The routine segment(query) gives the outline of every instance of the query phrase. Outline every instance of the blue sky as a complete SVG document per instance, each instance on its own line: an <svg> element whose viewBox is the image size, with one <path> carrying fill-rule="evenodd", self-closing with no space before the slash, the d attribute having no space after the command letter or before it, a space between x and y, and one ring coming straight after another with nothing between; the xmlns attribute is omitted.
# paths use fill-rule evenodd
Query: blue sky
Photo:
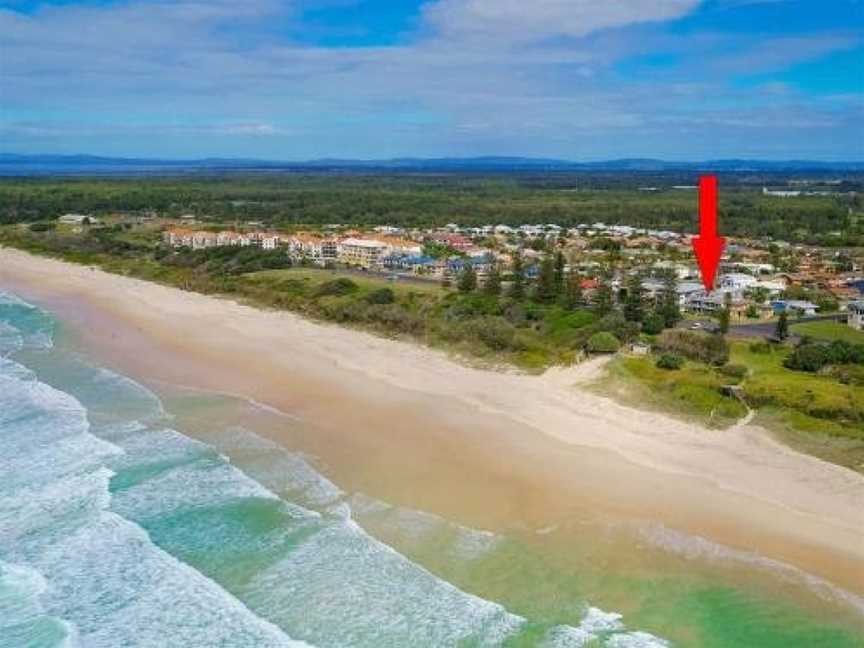
<svg viewBox="0 0 864 648"><path fill-rule="evenodd" d="M71 153L176 158L218 156L297 160L327 157L366 158L497 155L520 155L592 160L625 157L655 157L684 160L723 158L864 160L864 1L855 0L0 0L0 150L25 153Z"/></svg>

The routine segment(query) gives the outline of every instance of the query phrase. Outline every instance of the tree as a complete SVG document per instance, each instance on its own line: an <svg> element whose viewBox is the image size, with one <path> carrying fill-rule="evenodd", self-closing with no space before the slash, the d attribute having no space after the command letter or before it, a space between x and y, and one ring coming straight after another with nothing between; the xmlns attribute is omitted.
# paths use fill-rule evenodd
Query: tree
<svg viewBox="0 0 864 648"><path fill-rule="evenodd" d="M638 273L628 278L627 289L627 293L624 302L624 313L625 317L628 321L641 322L644 317L644 289L642 285L642 276Z"/></svg>
<svg viewBox="0 0 864 648"><path fill-rule="evenodd" d="M537 300L543 303L550 303L554 301L556 296L555 271L555 264L552 257L547 256L541 261L537 285L536 294Z"/></svg>
<svg viewBox="0 0 864 648"><path fill-rule="evenodd" d="M751 298L757 304L764 304L768 299L770 295L769 290L763 287L759 286L753 288L748 291L748 293Z"/></svg>
<svg viewBox="0 0 864 648"><path fill-rule="evenodd" d="M732 303L731 293L726 292L724 296L724 306L720 311L718 316L720 333L724 335L728 333L730 324L731 312L731 301Z"/></svg>
<svg viewBox="0 0 864 648"><path fill-rule="evenodd" d="M673 328L681 319L680 305L677 287L677 280L674 272L669 271L664 277L664 286L661 295L658 313L663 317L666 328Z"/></svg>
<svg viewBox="0 0 864 648"><path fill-rule="evenodd" d="M646 315L642 323L642 332L651 335L660 334L665 327L665 321L662 315L655 311Z"/></svg>
<svg viewBox="0 0 864 648"><path fill-rule="evenodd" d="M524 299L525 293L525 280L523 260L518 250L513 257L512 275L513 275L512 283L510 287L509 295L515 300L520 300Z"/></svg>
<svg viewBox="0 0 864 648"><path fill-rule="evenodd" d="M780 314L776 327L775 332L776 338L782 341L786 340L788 338L789 334L788 317L785 311Z"/></svg>
<svg viewBox="0 0 864 648"><path fill-rule="evenodd" d="M564 293L565 285L565 258L563 253L559 250L555 253L554 272L554 282L556 295L561 295Z"/></svg>
<svg viewBox="0 0 864 648"><path fill-rule="evenodd" d="M724 335L728 333L730 324L730 312L729 308L723 307L719 312L718 316L719 330L720 334Z"/></svg>
<svg viewBox="0 0 864 648"><path fill-rule="evenodd" d="M664 353L658 359L655 366L661 369L672 370L679 370L684 364L684 359L680 356L674 354Z"/></svg>
<svg viewBox="0 0 864 648"><path fill-rule="evenodd" d="M483 289L484 294L494 297L500 296L501 291L501 279L497 264L498 263L493 262L490 267Z"/></svg>
<svg viewBox="0 0 864 648"><path fill-rule="evenodd" d="M477 276L472 264L466 262L463 272L461 273L458 285L458 290L463 293L469 293L475 291L477 287Z"/></svg>
<svg viewBox="0 0 864 648"><path fill-rule="evenodd" d="M602 317L606 315L612 311L614 307L613 294L612 287L606 279L600 279L597 287L593 295L592 301L592 305L597 314Z"/></svg>
<svg viewBox="0 0 864 648"><path fill-rule="evenodd" d="M566 281L566 288L562 297L563 306L569 310L573 310L584 304L584 296L581 284L582 280L581 276L572 272Z"/></svg>

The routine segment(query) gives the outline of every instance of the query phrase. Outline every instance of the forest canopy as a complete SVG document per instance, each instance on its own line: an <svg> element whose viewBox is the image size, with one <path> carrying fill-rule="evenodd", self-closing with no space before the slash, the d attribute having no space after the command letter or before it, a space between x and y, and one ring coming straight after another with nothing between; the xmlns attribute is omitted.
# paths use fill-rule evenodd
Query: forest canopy
<svg viewBox="0 0 864 648"><path fill-rule="evenodd" d="M334 224L418 227L438 226L453 222L461 225L554 223L563 226L600 222L696 232L696 191L674 187L683 177L626 175L613 178L583 174L511 175L427 175L301 175L194 177L0 179L0 224L49 220L68 212L102 215L116 212L141 213L150 211L169 218L191 213L203 219L226 223L254 221L273 227ZM830 187L836 194L784 198L762 194L762 182L721 178L721 217L725 234L840 245L860 245L864 221L859 215L861 179ZM783 184L777 179L762 179L772 186Z"/></svg>

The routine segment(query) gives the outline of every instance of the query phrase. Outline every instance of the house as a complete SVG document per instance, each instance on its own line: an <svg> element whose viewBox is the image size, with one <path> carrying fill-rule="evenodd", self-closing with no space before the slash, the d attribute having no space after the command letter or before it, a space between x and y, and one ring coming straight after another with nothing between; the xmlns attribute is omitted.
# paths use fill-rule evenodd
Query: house
<svg viewBox="0 0 864 648"><path fill-rule="evenodd" d="M695 270L687 265L677 263L670 261L658 261L652 267L661 271L672 271L678 279L686 279L696 275Z"/></svg>
<svg viewBox="0 0 864 648"><path fill-rule="evenodd" d="M637 341L630 345L630 353L634 355L641 356L645 356L650 354L651 348L648 344L641 342Z"/></svg>
<svg viewBox="0 0 864 648"><path fill-rule="evenodd" d="M69 213L59 217L58 222L65 224L81 225L88 224L97 224L100 222L95 218L88 215Z"/></svg>
<svg viewBox="0 0 864 648"><path fill-rule="evenodd" d="M759 283L755 276L743 273L728 273L720 276L719 280L721 288L738 291L748 289L754 287Z"/></svg>
<svg viewBox="0 0 864 648"><path fill-rule="evenodd" d="M378 236L375 240L387 246L390 253L411 256L418 256L422 254L422 247L418 242L405 238L389 236Z"/></svg>
<svg viewBox="0 0 864 648"><path fill-rule="evenodd" d="M746 306L741 292L728 289L722 289L707 293L702 289L691 293L684 298L684 305L687 310L698 313L715 313L726 307L727 299L733 312L739 312Z"/></svg>
<svg viewBox="0 0 864 648"><path fill-rule="evenodd" d="M382 257L381 261L381 265L388 270L399 271L409 271L415 275L426 274L431 267L435 262L434 258L426 256L412 256L396 254L393 254Z"/></svg>
<svg viewBox="0 0 864 648"><path fill-rule="evenodd" d="M683 281L678 283L676 289L679 301L679 306L684 306L690 296L691 296L704 291L703 285L698 282Z"/></svg>
<svg viewBox="0 0 864 648"><path fill-rule="evenodd" d="M864 300L858 300L850 303L847 308L848 314L847 322L849 326L858 331L864 331Z"/></svg>
<svg viewBox="0 0 864 648"><path fill-rule="evenodd" d="M473 246L472 241L468 238L459 234L447 233L439 233L431 235L430 239L434 243L447 246L458 251L463 251L467 250Z"/></svg>
<svg viewBox="0 0 864 648"><path fill-rule="evenodd" d="M799 300L779 300L770 303L772 308L776 314L783 313L792 314L800 316L804 316L815 315L818 309L817 305L810 302Z"/></svg>

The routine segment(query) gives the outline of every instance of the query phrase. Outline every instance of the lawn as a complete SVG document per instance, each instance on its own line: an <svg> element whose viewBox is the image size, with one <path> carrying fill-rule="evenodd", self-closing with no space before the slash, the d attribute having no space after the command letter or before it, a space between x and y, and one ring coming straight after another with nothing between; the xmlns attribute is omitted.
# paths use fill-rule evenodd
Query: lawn
<svg viewBox="0 0 864 648"><path fill-rule="evenodd" d="M804 335L819 339L831 341L836 340L841 340L855 344L864 344L864 332L856 330L843 323L832 321L818 321L798 324L792 324L791 331L799 335Z"/></svg>

